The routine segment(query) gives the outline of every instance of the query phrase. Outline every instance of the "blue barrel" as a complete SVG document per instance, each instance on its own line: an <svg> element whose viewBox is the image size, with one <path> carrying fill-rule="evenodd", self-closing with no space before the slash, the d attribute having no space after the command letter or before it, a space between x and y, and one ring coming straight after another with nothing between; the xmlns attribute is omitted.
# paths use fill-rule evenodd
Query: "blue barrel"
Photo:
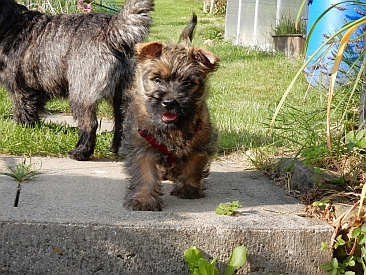
<svg viewBox="0 0 366 275"><path fill-rule="evenodd" d="M310 37L308 44L306 56L307 61L313 53L332 35L343 27L345 23L356 20L365 16L365 7L356 2L347 2L333 8L324 15L316 25ZM328 87L336 53L339 45L339 42L325 46L310 62L305 71L309 83L313 86L323 85L324 87ZM361 38L357 41L348 43L345 53L338 72L337 81L338 84L344 84L355 72L349 65L356 61L363 49L364 44ZM309 2L308 20L307 33L308 33L320 15L334 4L339 3L341 0L313 0ZM360 27L355 33L351 35L351 39L360 35L365 27ZM360 2L366 2L365 0ZM362 62L360 58L360 64Z"/></svg>

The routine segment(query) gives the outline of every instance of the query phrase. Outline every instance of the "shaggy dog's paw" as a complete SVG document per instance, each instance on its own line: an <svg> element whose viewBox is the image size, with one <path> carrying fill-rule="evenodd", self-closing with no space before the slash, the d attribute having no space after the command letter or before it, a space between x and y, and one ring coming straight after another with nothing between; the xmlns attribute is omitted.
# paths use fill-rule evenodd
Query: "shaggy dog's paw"
<svg viewBox="0 0 366 275"><path fill-rule="evenodd" d="M70 158L76 160L81 161L85 161L89 160L90 155L91 155L90 153L86 153L82 151L75 149L70 151L69 150L68 154Z"/></svg>

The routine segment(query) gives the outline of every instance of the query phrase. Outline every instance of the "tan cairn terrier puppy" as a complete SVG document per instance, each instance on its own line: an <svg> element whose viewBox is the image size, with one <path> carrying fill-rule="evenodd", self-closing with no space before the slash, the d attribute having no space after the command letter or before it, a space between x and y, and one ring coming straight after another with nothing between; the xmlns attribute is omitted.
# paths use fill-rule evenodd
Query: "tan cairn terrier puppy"
<svg viewBox="0 0 366 275"><path fill-rule="evenodd" d="M218 57L208 50L191 46L192 35L197 22L197 18L195 14L182 33L177 45L165 44L158 42L140 43L135 46L137 67L134 83L128 94L129 100L124 127L125 136L122 142L122 153L128 155L126 167L131 178L131 182L124 203L125 207L132 210L155 211L162 211L161 189L161 179L168 179L174 182L175 186L170 194L185 199L196 199L204 196L202 180L209 174L210 157L214 152L215 142L206 101L208 93L206 83L208 76L218 68Z"/></svg>

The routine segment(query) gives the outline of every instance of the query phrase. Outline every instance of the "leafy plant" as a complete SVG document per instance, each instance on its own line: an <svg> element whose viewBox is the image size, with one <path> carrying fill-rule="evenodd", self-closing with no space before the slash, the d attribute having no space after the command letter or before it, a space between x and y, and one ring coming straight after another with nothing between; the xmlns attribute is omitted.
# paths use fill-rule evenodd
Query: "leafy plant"
<svg viewBox="0 0 366 275"><path fill-rule="evenodd" d="M341 263L339 263L337 258L333 258L330 263L325 264L320 267L325 271L328 271L330 275L343 275L341 274L348 275L355 275L355 272L351 271L345 271L346 268L355 266L355 262L353 258L354 257L349 257Z"/></svg>
<svg viewBox="0 0 366 275"><path fill-rule="evenodd" d="M366 243L366 227L364 224L363 226L354 228L352 231L352 237L357 239L358 244L363 245Z"/></svg>
<svg viewBox="0 0 366 275"><path fill-rule="evenodd" d="M351 151L355 148L360 149L358 150L365 149L366 145L366 139L365 135L366 133L366 129L362 129L358 131L349 131L345 136L345 143L347 151Z"/></svg>
<svg viewBox="0 0 366 275"><path fill-rule="evenodd" d="M340 246L342 246L346 244L347 243L343 240L342 235L338 235L336 239L334 244L334 248L336 249Z"/></svg>
<svg viewBox="0 0 366 275"><path fill-rule="evenodd" d="M328 244L327 242L321 242L321 251L327 251L329 249Z"/></svg>
<svg viewBox="0 0 366 275"><path fill-rule="evenodd" d="M216 265L217 257L212 260L211 262L204 258L203 258L201 253L194 245L184 252L184 257L185 261L188 266L191 275L219 275L218 269ZM244 265L246 261L246 246L237 246L234 250L230 256L229 260L226 267L224 275L230 275L234 274L235 270Z"/></svg>
<svg viewBox="0 0 366 275"><path fill-rule="evenodd" d="M339 261L337 257L333 257L331 261L328 263L322 265L321 268L325 271L329 272L330 275L353 275L357 274L353 271L348 269L353 268L356 266L356 261L360 261L362 257L356 257L352 255L348 255L342 262ZM343 239L341 235L339 235L336 239L334 245L334 249L344 246L349 244L344 240ZM322 244L322 250L324 251L327 246L323 243Z"/></svg>
<svg viewBox="0 0 366 275"><path fill-rule="evenodd" d="M304 21L303 21L299 24L297 24L295 16L292 16L291 12L290 11L286 14L282 14L280 18L275 26L272 31L272 35L276 35L297 34L305 34L306 32L306 25Z"/></svg>
<svg viewBox="0 0 366 275"><path fill-rule="evenodd" d="M219 215L226 215L231 216L235 214L236 210L242 206L242 203L238 201L232 201L234 202L221 203L217 206L215 212Z"/></svg>

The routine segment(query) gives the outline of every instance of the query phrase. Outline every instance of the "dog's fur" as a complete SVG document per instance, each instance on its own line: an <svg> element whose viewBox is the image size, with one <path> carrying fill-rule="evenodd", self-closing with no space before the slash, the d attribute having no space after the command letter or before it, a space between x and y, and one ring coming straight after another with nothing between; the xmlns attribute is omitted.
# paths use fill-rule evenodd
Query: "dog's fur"
<svg viewBox="0 0 366 275"><path fill-rule="evenodd" d="M65 97L69 99L69 103L74 117L78 123L80 138L75 148L68 153L70 157L77 160L87 160L94 151L98 124L96 114L98 103L104 98L114 105L115 126L113 141L110 148L111 152L117 152L121 142L123 113L121 106L125 92L130 86L134 72L133 49L136 43L141 42L148 35L151 18L149 12L153 6L153 0L127 0L124 6L118 15L99 13L69 15L63 14L52 16L35 11L31 11L11 0L0 0L0 82L10 93L13 104L13 117L15 121L27 125L32 125L37 122L46 102L50 99L56 97Z"/></svg>
<svg viewBox="0 0 366 275"><path fill-rule="evenodd" d="M206 86L206 82L210 73L216 70L218 63L218 58L208 50L191 46L192 35L197 22L197 18L194 14L192 19L183 32L177 45L167 45L159 42L141 43L136 45L136 57L137 61L135 80L132 88L128 93L130 101L128 106L124 128L125 138L122 144L122 152L128 155L126 166L131 178L131 182L125 200L125 207L134 210L141 210L160 211L162 207L160 185L162 177L171 180L176 184L171 194L186 199L200 198L204 196L202 181L208 173L210 158L214 150L213 133L206 101L208 93Z"/></svg>

